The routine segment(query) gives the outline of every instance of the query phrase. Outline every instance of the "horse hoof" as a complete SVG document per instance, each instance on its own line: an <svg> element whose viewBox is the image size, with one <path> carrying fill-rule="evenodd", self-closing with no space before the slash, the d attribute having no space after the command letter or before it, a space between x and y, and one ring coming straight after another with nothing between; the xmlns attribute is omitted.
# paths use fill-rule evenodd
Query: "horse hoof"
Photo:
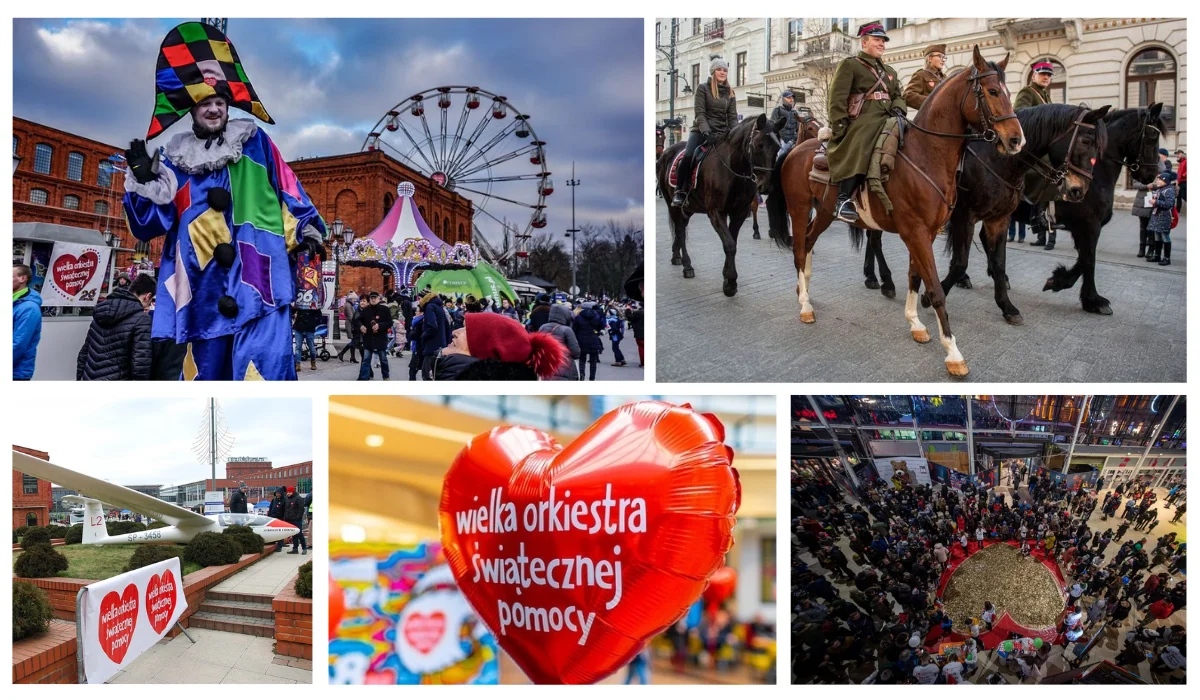
<svg viewBox="0 0 1200 700"><path fill-rule="evenodd" d="M930 342L930 336L927 329L920 329L911 331L912 336L915 341L922 344Z"/></svg>
<svg viewBox="0 0 1200 700"><path fill-rule="evenodd" d="M683 277L686 279L690 279L695 277L694 269L688 268L683 269Z"/></svg>
<svg viewBox="0 0 1200 700"><path fill-rule="evenodd" d="M679 256L673 256L670 261L672 265L677 266L682 265L682 258Z"/></svg>
<svg viewBox="0 0 1200 700"><path fill-rule="evenodd" d="M732 284L726 283L723 286L723 293L728 297L732 297L736 295L737 291L737 287L736 283Z"/></svg>
<svg viewBox="0 0 1200 700"><path fill-rule="evenodd" d="M923 293L921 296L921 303L923 308L931 308L931 301L927 293Z"/></svg>
<svg viewBox="0 0 1200 700"><path fill-rule="evenodd" d="M968 375L969 371L965 361L946 361L946 365L947 369L952 376L959 377L964 377Z"/></svg>
<svg viewBox="0 0 1200 700"><path fill-rule="evenodd" d="M880 284L876 279L872 278L867 278L864 282L866 288L874 290L876 289L880 289Z"/></svg>
<svg viewBox="0 0 1200 700"><path fill-rule="evenodd" d="M758 240L762 239L759 231L754 231L753 235L753 239Z"/></svg>
<svg viewBox="0 0 1200 700"><path fill-rule="evenodd" d="M1107 304L1103 304L1089 309L1085 308L1086 311L1100 315L1109 316L1113 314L1111 307Z"/></svg>
<svg viewBox="0 0 1200 700"><path fill-rule="evenodd" d="M815 322L815 313L811 311L802 311L800 317L802 322L807 324L811 324Z"/></svg>
<svg viewBox="0 0 1200 700"><path fill-rule="evenodd" d="M965 277L959 281L956 286L963 289L973 289L973 284L969 278Z"/></svg>
<svg viewBox="0 0 1200 700"><path fill-rule="evenodd" d="M1061 290L1057 286L1053 277L1052 277L1047 279L1047 280L1043 287L1042 291L1054 291L1056 292Z"/></svg>
<svg viewBox="0 0 1200 700"><path fill-rule="evenodd" d="M1007 315L1007 314L1003 316L1008 324L1015 326L1020 326L1024 325L1023 317L1019 314L1013 315Z"/></svg>
<svg viewBox="0 0 1200 700"><path fill-rule="evenodd" d="M881 288L881 292L886 298L891 299L895 299L896 295L896 291L894 286L889 285Z"/></svg>

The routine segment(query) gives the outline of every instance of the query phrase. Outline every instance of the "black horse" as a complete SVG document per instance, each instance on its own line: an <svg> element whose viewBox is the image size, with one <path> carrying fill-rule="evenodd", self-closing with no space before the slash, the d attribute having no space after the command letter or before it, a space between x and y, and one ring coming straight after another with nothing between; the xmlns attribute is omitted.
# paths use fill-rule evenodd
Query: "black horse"
<svg viewBox="0 0 1200 700"><path fill-rule="evenodd" d="M1105 130L1101 119L1110 110L1108 106L1095 110L1073 105L1044 105L1016 110L1028 143L1017 156L1000 155L986 144L969 143L958 187L958 200L946 228L946 249L953 252L950 269L941 284L946 295L955 286L971 288L966 272L975 224L984 221L978 237L988 259L988 274L1003 283L995 286L996 301L1007 321L1015 326L1024 323L1020 313L1008 298L1007 275L1005 271L1005 236L1011 215L1019 204L1027 172L1033 170L1058 186L1061 195L1080 201L1088 190L1094 163L1103 151ZM885 297L894 298L894 289L882 250L880 234L869 230L864 270L867 288L881 288L874 278L871 260L878 259ZM851 228L852 240L857 248L863 239L862 230ZM922 294L922 305L929 308L928 294ZM1049 167L1040 159L1049 155Z"/></svg>
<svg viewBox="0 0 1200 700"><path fill-rule="evenodd" d="M771 183L774 163L781 143L777 135L786 122L782 119L772 123L763 113L755 119L746 119L733 128L722 140L712 146L699 167L699 180L682 208L671 205L675 188L669 184L669 172L676 156L685 145L681 142L666 149L656 163L656 176L658 189L667 203L673 240L671 264L683 266L683 278L693 278L695 274L686 248L687 224L692 214L705 213L721 239L725 255L723 292L729 297L737 293L737 274L735 263L738 232L750 213L751 204L759 193L766 193Z"/></svg>
<svg viewBox="0 0 1200 700"><path fill-rule="evenodd" d="M1092 184L1083 200L1077 203L1055 202L1055 223L1071 232L1078 255L1077 263L1070 268L1058 264L1042 290L1059 291L1072 287L1082 274L1083 280L1080 296L1082 308L1088 312L1108 315L1112 314L1109 300L1099 295L1095 286L1096 249L1101 229L1112 217L1115 189L1122 170L1128 168L1133 178L1141 184L1151 184L1159 171L1159 137L1165 126L1161 119L1162 103L1153 103L1147 107L1117 110L1108 114L1104 120L1107 131L1107 145L1102 156L1095 165ZM1015 216L1028 216L1027 205L1022 203Z"/></svg>

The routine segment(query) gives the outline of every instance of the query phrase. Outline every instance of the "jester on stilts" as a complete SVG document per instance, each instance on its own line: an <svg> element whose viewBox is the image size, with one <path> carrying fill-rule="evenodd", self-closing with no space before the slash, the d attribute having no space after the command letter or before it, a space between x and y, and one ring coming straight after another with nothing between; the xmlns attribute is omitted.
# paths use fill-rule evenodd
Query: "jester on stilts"
<svg viewBox="0 0 1200 700"><path fill-rule="evenodd" d="M146 139L152 139L189 113L192 129L173 135L160 150L148 152L145 141L135 138L126 154L128 165L124 209L131 233L142 242L165 236L152 327L153 338L177 342L182 362L182 380L295 380L296 376L291 324L291 307L296 297L296 271L323 257L324 222L270 137L251 119L228 119L228 107L238 108L269 124L274 124L247 77L235 48L219 29L198 21L172 28L161 45L156 72L156 103Z"/></svg>

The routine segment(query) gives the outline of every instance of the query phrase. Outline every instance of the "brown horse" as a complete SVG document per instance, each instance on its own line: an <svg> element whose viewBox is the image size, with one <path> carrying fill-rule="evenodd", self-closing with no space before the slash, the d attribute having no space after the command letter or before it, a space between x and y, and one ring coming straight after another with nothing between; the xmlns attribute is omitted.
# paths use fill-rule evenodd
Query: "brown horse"
<svg viewBox="0 0 1200 700"><path fill-rule="evenodd" d="M817 138L821 127L820 121L810 115L804 115L800 117L801 125L797 133L797 144L802 143L810 139ZM753 225L753 239L761 239L760 231L757 216L759 205L760 197L755 197L751 204L751 213Z"/></svg>
<svg viewBox="0 0 1200 700"><path fill-rule="evenodd" d="M992 141L1001 153L1016 154L1024 145L1024 135L1013 111L1004 75L1008 56L998 63L987 62L975 46L971 66L938 85L908 127L905 146L900 151L886 188L894 210L889 214L875 195L868 193L865 206L860 206L858 227L898 233L910 253L905 315L914 341L928 343L931 337L918 318L918 291L922 283L930 293L938 321L941 342L947 353L945 365L952 376L966 376L969 370L950 327L932 245L935 236L949 218L957 198L956 180L968 140ZM785 160L781 172L784 197L790 217L797 229L806 224L805 235L794 234L792 244L802 322L813 323L816 319L809 292L812 269L812 251L818 237L833 222L837 187L809 181L818 144L810 140L794 149ZM777 244L786 239L775 237Z"/></svg>

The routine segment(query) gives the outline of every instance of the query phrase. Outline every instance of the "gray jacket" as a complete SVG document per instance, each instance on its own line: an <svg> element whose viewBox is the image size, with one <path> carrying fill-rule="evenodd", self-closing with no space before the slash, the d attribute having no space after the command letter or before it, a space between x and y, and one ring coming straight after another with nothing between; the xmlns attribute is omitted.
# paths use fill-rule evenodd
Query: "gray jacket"
<svg viewBox="0 0 1200 700"><path fill-rule="evenodd" d="M1152 212L1151 208L1147 205L1146 200L1148 196L1149 186L1135 182L1135 188L1137 191L1131 212L1135 216L1141 218L1149 218Z"/></svg>
<svg viewBox="0 0 1200 700"><path fill-rule="evenodd" d="M552 381L578 381L579 377L576 359L581 355L580 347L576 336L571 326L572 316L569 308L561 304L554 304L550 306L549 321L540 327L539 331L548 333L558 339L567 350L570 359L552 376L546 379Z"/></svg>

